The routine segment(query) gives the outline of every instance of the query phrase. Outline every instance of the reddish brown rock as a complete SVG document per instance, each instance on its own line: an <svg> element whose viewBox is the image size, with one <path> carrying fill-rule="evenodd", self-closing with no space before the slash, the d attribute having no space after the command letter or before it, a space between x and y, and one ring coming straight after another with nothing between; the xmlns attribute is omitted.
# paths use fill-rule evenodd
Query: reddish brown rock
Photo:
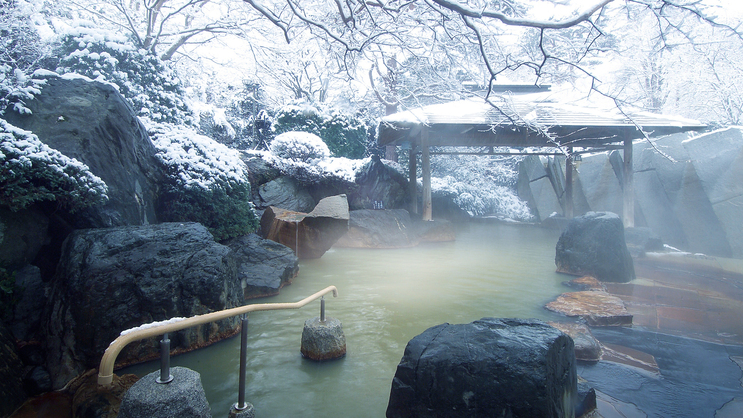
<svg viewBox="0 0 743 418"><path fill-rule="evenodd" d="M558 329L572 338L575 345L575 352L576 360L591 362L596 362L600 360L602 355L602 348L600 343L593 335L588 327L582 324L570 323L549 322L550 325Z"/></svg>
<svg viewBox="0 0 743 418"><path fill-rule="evenodd" d="M339 195L322 199L312 211L307 214L278 208L271 206L264 213L261 219L261 228L263 237L282 244L294 250L297 257L301 259L312 259L319 258L342 236L348 231L349 214L346 195Z"/></svg>
<svg viewBox="0 0 743 418"><path fill-rule="evenodd" d="M562 293L555 301L548 303L545 307L550 310L567 316L583 318L589 326L632 326L632 316L627 310L623 301L619 298L602 291L582 291L578 292Z"/></svg>
<svg viewBox="0 0 743 418"><path fill-rule="evenodd" d="M607 291L606 286L593 276L584 276L568 281L562 283L567 286L578 290L585 291Z"/></svg>

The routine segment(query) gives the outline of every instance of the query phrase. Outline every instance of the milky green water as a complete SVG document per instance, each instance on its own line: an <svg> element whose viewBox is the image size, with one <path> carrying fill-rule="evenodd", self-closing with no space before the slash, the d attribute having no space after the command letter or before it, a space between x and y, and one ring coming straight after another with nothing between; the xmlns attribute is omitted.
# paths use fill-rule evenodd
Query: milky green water
<svg viewBox="0 0 743 418"><path fill-rule="evenodd" d="M299 310L256 312L250 315L248 346L247 400L254 405L257 417L384 417L393 376L408 341L429 327L442 323L466 323L485 317L534 317L546 320L560 319L542 307L567 289L560 283L570 278L555 272L554 258L558 232L530 226L496 223L471 223L458 231L456 242L424 244L414 248L387 250L353 249L332 249L320 259L301 261L299 274L290 286L283 288L279 296L260 299L255 303L296 302L329 285L339 288L339 298L326 297L326 315L341 319L347 342L347 356L339 360L317 363L302 358L300 352L301 331L305 320L319 315L319 300ZM213 416L226 417L232 404L237 402L240 337L236 337L207 348L172 358L171 365L188 367L200 373ZM116 373L146 374L158 369L158 363L154 362L121 370Z"/></svg>

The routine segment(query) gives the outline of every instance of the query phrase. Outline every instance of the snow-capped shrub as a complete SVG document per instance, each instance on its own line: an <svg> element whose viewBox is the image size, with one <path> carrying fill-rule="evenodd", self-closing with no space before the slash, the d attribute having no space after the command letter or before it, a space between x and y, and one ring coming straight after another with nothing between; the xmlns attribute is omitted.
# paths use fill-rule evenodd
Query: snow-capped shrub
<svg viewBox="0 0 743 418"><path fill-rule="evenodd" d="M274 155L280 158L303 162L307 162L316 159L321 159L330 157L330 150L320 137L311 133L295 131L289 131L276 136L269 145L269 151Z"/></svg>
<svg viewBox="0 0 743 418"><path fill-rule="evenodd" d="M461 208L473 216L490 215L517 220L530 220L532 216L526 203L519 199L515 191L516 171L512 166L513 161L493 161L489 157L479 156L465 156L443 155L432 158L432 194L450 198Z"/></svg>
<svg viewBox="0 0 743 418"><path fill-rule="evenodd" d="M157 150L156 157L164 166L169 179L161 195L160 214L164 221L187 221L198 222L207 227L218 241L246 234L255 231L259 225L253 205L250 201L250 186L247 175L247 169L237 152L205 136L197 134L187 127L160 124L150 128L150 135Z"/></svg>
<svg viewBox="0 0 743 418"><path fill-rule="evenodd" d="M76 27L63 37L58 54L61 58L56 71L61 74L72 72L102 81L108 81L118 86L120 92L131 105L137 115L146 120L179 124L191 124L192 116L183 99L183 90L175 73L163 62L158 57L147 51L139 49L123 34L98 28Z"/></svg>
<svg viewBox="0 0 743 418"><path fill-rule="evenodd" d="M62 209L72 212L107 201L107 186L100 178L91 173L88 166L75 159L68 157L42 143L36 135L13 126L0 118L0 204L16 211L40 201L53 201Z"/></svg>
<svg viewBox="0 0 743 418"><path fill-rule="evenodd" d="M276 168L280 171L282 175L291 177L303 184L308 185L337 182L353 183L356 177L358 170L370 161L370 158L356 160L345 158L341 158L329 157L321 159L313 159L308 162L300 161L278 157L270 152L262 151L246 151L245 154L261 158L271 166Z"/></svg>
<svg viewBox="0 0 743 418"><path fill-rule="evenodd" d="M368 127L363 120L334 109L328 108L322 105L299 102L283 106L276 114L273 128L277 134L292 131L300 131L309 132L319 136L327 145L333 156L355 159L366 157L369 143Z"/></svg>

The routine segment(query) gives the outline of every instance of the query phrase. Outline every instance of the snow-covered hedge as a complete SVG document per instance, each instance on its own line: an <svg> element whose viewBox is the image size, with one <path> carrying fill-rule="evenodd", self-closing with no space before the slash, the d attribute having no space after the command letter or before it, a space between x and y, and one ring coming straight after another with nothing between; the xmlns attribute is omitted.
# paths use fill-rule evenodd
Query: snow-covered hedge
<svg viewBox="0 0 743 418"><path fill-rule="evenodd" d="M291 177L304 184L314 184L338 181L353 183L357 172L362 166L369 162L370 158L360 159L351 159L343 157L331 157L328 148L320 138L313 134L302 132L289 132L277 136L270 144L268 152L258 151L246 152L249 154L261 157L269 164L277 168L283 175Z"/></svg>
<svg viewBox="0 0 743 418"><path fill-rule="evenodd" d="M54 201L61 208L71 212L107 201L107 186L100 178L91 173L88 166L75 159L68 157L42 143L36 135L13 126L0 118L0 204L14 210L20 210L38 201Z"/></svg>
<svg viewBox="0 0 743 418"><path fill-rule="evenodd" d="M333 156L357 159L362 158L368 155L369 128L363 119L348 114L334 108L330 108L321 104L312 104L304 102L294 102L279 109L276 114L273 128L277 134L293 131L302 131L312 133L320 137L327 145Z"/></svg>
<svg viewBox="0 0 743 418"><path fill-rule="evenodd" d="M514 187L517 177L517 173L513 166L514 161L508 162L494 161L484 156L464 156L442 155L432 158L432 192L441 196L446 196L450 198L461 208L473 216L492 215L504 218L522 221L530 220L532 217L527 204L518 198Z"/></svg>
<svg viewBox="0 0 743 418"><path fill-rule="evenodd" d="M289 159L296 161L307 162L316 159L322 159L330 157L330 150L320 137L311 133L296 131L290 131L276 136L269 145L269 151L274 155L280 158Z"/></svg>
<svg viewBox="0 0 743 418"><path fill-rule="evenodd" d="M210 230L218 241L250 233L257 229L258 222L254 207L250 200L250 186L247 175L247 168L239 157L238 152L223 145L186 127L163 124L150 127L150 135L157 150L156 158L162 163L169 178L161 197L161 215L164 221L190 221L202 223Z"/></svg>
<svg viewBox="0 0 743 418"><path fill-rule="evenodd" d="M192 115L183 99L183 90L179 80L174 72L156 56L144 50L138 49L123 33L97 28L79 26L68 29L68 33L64 36L58 54L61 58L56 71L61 74L73 72L101 81L107 81L113 83L132 106L139 117L158 123L163 122L178 124L191 123Z"/></svg>

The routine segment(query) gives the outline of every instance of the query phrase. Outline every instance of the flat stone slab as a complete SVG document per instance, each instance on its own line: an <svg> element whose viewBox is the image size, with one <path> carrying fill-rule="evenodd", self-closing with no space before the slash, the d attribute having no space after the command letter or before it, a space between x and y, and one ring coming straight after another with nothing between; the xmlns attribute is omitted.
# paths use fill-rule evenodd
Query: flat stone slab
<svg viewBox="0 0 743 418"><path fill-rule="evenodd" d="M572 317L580 317L586 321L589 326L632 326L632 316L627 310L624 303L621 299L606 292L600 291L582 291L578 292L570 292L561 294L555 301L549 303L544 307L549 310Z"/></svg>

